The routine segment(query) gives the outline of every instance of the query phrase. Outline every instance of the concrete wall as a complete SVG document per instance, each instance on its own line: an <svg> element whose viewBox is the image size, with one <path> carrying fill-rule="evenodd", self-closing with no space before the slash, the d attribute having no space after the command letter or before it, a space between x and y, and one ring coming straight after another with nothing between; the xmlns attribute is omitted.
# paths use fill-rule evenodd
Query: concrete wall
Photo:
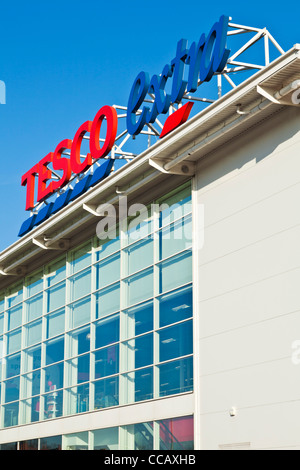
<svg viewBox="0 0 300 470"><path fill-rule="evenodd" d="M196 353L195 380L197 421L196 426L196 445L202 449L280 449L300 449L300 352L300 344L294 342L300 339L300 112L298 108L286 108L232 141L217 152L198 163L195 185L195 210L197 214L197 204L204 204L205 222L203 249L195 250L195 261ZM236 407L236 415L231 418L229 410ZM193 226L197 230L197 219Z"/></svg>

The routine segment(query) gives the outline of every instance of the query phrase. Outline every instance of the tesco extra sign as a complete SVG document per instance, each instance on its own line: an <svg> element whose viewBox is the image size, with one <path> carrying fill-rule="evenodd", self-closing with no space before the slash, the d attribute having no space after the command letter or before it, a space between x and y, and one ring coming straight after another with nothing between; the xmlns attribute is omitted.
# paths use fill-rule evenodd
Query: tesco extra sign
<svg viewBox="0 0 300 470"><path fill-rule="evenodd" d="M227 62L230 51L226 47L229 17L221 16L218 22L213 25L208 35L202 34L198 42L193 42L188 49L186 39L181 39L177 44L176 55L170 62L164 66L161 73L153 75L151 79L148 73L142 71L137 75L129 95L126 120L128 133L134 136L138 135L146 124L154 123L158 115L167 113L172 103L180 103L185 93L194 93L201 83L210 81L214 74L222 71ZM79 127L72 140L64 139L56 147L54 151L50 152L22 176L21 184L26 187L26 210L33 210L37 203L41 203L66 186L73 175L83 174L98 160L104 159L110 152L114 145L117 133L118 121L117 113L114 107L105 105L99 110L92 121L86 121ZM113 164L105 160L106 164L102 168L98 177L90 178L85 185L78 183L80 189L68 193L68 197L58 197L59 201L55 204L41 210L42 214L34 215L23 224L24 228L20 230L19 236L23 235L54 212L61 208L90 187L109 175ZM89 142L89 152L81 162L80 153L82 139L86 133L90 133ZM103 145L100 146L100 131L104 119L106 123L106 135ZM144 102L148 93L155 97L151 108ZM168 131L172 130L181 123L175 119ZM35 194L35 181L38 177L37 194ZM168 83L170 90L169 94L165 89ZM63 154L67 149L70 155ZM166 134L163 129L161 137ZM186 74L185 67L189 67Z"/></svg>

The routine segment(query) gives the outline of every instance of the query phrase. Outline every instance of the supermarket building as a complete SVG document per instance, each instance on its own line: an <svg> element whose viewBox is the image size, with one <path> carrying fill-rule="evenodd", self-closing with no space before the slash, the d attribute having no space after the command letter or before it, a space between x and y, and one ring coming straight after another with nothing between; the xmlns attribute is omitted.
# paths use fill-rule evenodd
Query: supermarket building
<svg viewBox="0 0 300 470"><path fill-rule="evenodd" d="M222 449L299 449L300 376L298 363L300 344L300 250L300 119L297 92L300 88L300 46L296 45L170 133L28 232L0 254L0 341L3 347L1 362L0 449L159 449L163 450ZM115 208L115 219L109 224L113 236L105 238L101 230L104 217L97 208L105 203ZM137 204L146 208L136 218ZM126 204L127 216L120 216Z"/></svg>

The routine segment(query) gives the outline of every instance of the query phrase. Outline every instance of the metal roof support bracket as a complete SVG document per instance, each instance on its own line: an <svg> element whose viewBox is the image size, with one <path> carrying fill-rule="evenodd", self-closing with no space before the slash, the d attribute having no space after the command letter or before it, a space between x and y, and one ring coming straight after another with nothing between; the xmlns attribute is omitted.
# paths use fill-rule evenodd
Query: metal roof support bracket
<svg viewBox="0 0 300 470"><path fill-rule="evenodd" d="M23 266L19 266L16 268L9 270L9 266L8 268L0 268L0 275L5 276L22 276L26 274L27 270L27 266L21 265Z"/></svg>
<svg viewBox="0 0 300 470"><path fill-rule="evenodd" d="M299 107L300 101L299 97L300 93L300 80L298 79L283 87L280 91L273 89L269 87L265 87L257 84L257 92L259 93L270 101L274 103L282 105L297 106Z"/></svg>
<svg viewBox="0 0 300 470"><path fill-rule="evenodd" d="M56 242L51 243L51 239L47 239L45 236L43 239L39 238L34 238L33 237L32 242L39 247L45 250L54 250L63 251L68 249L69 247L69 240L67 239L61 239L54 241Z"/></svg>
<svg viewBox="0 0 300 470"><path fill-rule="evenodd" d="M194 176L195 172L195 163L193 162L187 161L181 162L173 166L170 170L166 169L166 165L169 161L165 160L155 159L151 158L153 159L149 159L149 164L158 170L163 173L168 174L187 176Z"/></svg>

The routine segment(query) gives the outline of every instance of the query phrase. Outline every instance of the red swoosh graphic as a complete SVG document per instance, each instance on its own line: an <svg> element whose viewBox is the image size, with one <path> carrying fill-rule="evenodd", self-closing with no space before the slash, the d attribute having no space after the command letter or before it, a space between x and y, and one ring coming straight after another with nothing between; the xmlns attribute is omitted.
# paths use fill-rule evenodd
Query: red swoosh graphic
<svg viewBox="0 0 300 470"><path fill-rule="evenodd" d="M165 122L164 126L160 135L160 139L161 138L168 134L175 129L187 121L194 103L192 102L188 102L168 117Z"/></svg>

